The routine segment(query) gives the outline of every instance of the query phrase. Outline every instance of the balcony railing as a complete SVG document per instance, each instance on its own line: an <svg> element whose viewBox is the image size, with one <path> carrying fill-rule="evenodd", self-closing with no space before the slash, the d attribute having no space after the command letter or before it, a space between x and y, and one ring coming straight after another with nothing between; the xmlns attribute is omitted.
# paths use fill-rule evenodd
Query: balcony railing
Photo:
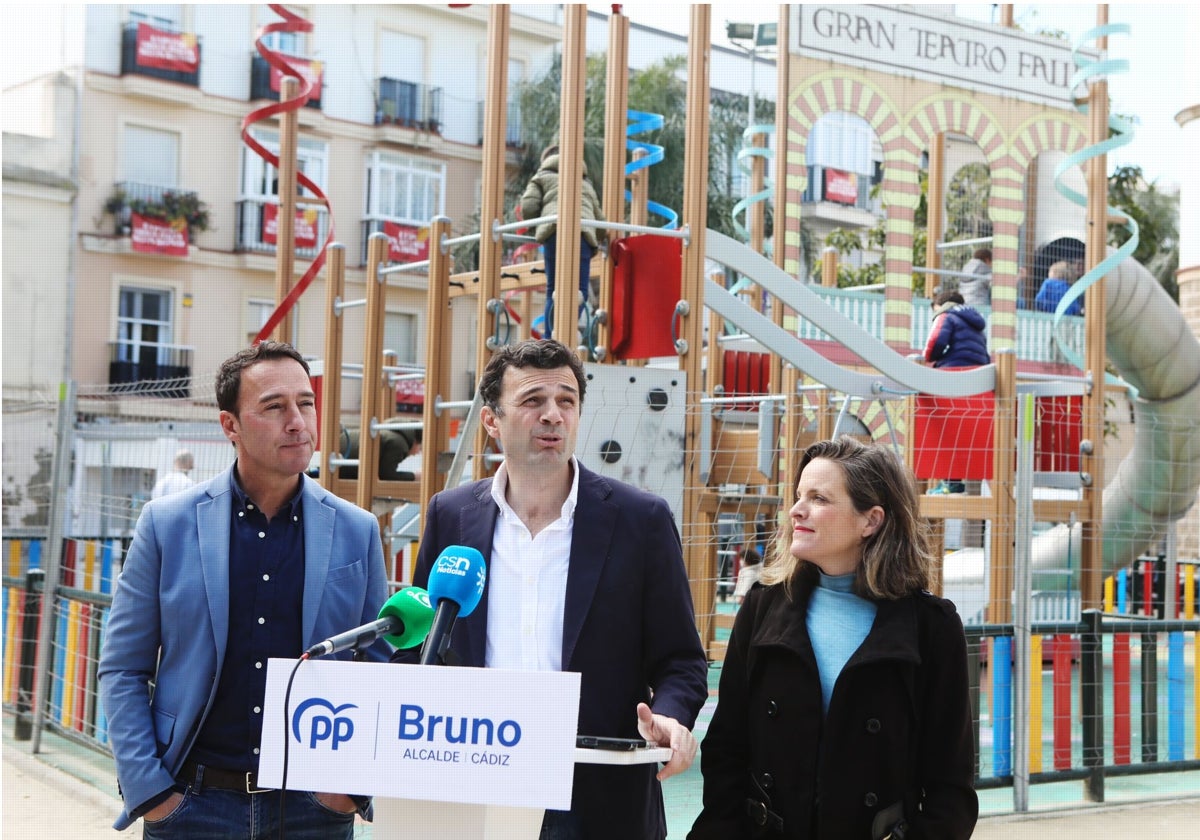
<svg viewBox="0 0 1200 840"><path fill-rule="evenodd" d="M265 208L269 206L278 207L277 202L260 199L245 199L236 204L236 227L237 233L235 249L241 252L272 254L276 253L276 244L266 239ZM317 223L315 233L315 244L303 246L298 243L295 249L296 256L305 259L314 259L322 247L328 232L329 219L327 209L317 206Z"/></svg>
<svg viewBox="0 0 1200 840"><path fill-rule="evenodd" d="M108 343L110 350L109 377L109 391L113 393L128 393L133 392L165 398L190 398L192 359L194 347L148 342L112 341Z"/></svg>
<svg viewBox="0 0 1200 840"><path fill-rule="evenodd" d="M1067 361L1054 339L1054 318L1052 314L1027 310L1017 310L1016 355L1019 360L1046 363L1062 363ZM843 289L812 287L828 304L875 336L882 338L884 334L885 302L883 293ZM928 338L931 321L929 300L914 296L911 309L912 317L911 326L913 352L922 351ZM1082 356L1084 348L1084 319L1080 316L1064 316L1058 332L1071 352ZM808 340L830 340L830 337L806 319L798 318L797 332L800 338ZM991 307L980 306L979 311L990 324Z"/></svg>
<svg viewBox="0 0 1200 840"><path fill-rule="evenodd" d="M516 100L510 100L507 104L507 110L505 140L506 146L510 148L518 148L523 146L520 103ZM477 104L477 145L483 146L485 102L481 100Z"/></svg>
<svg viewBox="0 0 1200 840"><path fill-rule="evenodd" d="M377 96L378 106L375 119L376 125L389 124L439 133L443 124L442 89L418 83L381 76L377 81Z"/></svg>
<svg viewBox="0 0 1200 840"><path fill-rule="evenodd" d="M190 36L196 39L195 47L196 65L194 70L172 69L161 66L150 66L150 62L157 64L180 64L179 60L169 55L163 55L161 50L156 51L157 60L143 56L139 61L138 42L138 22L130 22L123 26L121 48L121 75L134 74L187 85L194 87L199 87L201 44L197 36ZM181 37L184 33L165 32L162 27L155 27L168 41L173 37Z"/></svg>
<svg viewBox="0 0 1200 840"><path fill-rule="evenodd" d="M169 193L181 196L196 196L194 191L182 190L175 187L129 181L114 183L114 194L118 193L124 196L124 205L113 213L118 234L126 234L131 223L131 205L137 202L145 202L149 204L164 204L164 196Z"/></svg>
<svg viewBox="0 0 1200 840"><path fill-rule="evenodd" d="M250 100L266 100L279 101L280 97L279 91L271 89L271 65L261 55L256 54L252 55ZM305 106L319 110L321 106L321 98L319 94L307 101Z"/></svg>

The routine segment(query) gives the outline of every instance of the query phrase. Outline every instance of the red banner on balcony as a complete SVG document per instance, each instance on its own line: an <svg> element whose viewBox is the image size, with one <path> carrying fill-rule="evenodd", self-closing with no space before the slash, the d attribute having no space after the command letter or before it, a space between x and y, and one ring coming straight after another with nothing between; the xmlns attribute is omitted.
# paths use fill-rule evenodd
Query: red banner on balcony
<svg viewBox="0 0 1200 840"><path fill-rule="evenodd" d="M316 60L308 60L291 56L283 56L284 60L301 76L311 85L310 93L307 101L319 101L321 97L321 91L323 72L323 62ZM276 93L280 92L283 73L277 68L272 65L270 73L270 89Z"/></svg>
<svg viewBox="0 0 1200 840"><path fill-rule="evenodd" d="M417 410L424 405L425 392L423 380L398 380L395 387L395 398L397 407L406 406L413 410Z"/></svg>
<svg viewBox="0 0 1200 840"><path fill-rule="evenodd" d="M175 256L187 256L189 243L188 227L185 220L167 221L146 217L136 213L131 213L131 247L135 252L161 254Z"/></svg>
<svg viewBox="0 0 1200 840"><path fill-rule="evenodd" d="M196 34L190 33L175 33L157 29L145 23L139 23L137 28L136 51L136 66L188 73L196 73L199 68L199 52Z"/></svg>
<svg viewBox="0 0 1200 840"><path fill-rule="evenodd" d="M295 211L294 224L294 247L298 249L310 249L316 247L318 235L318 211L310 208ZM264 243L275 245L277 240L277 230L279 207L273 204L265 204L263 208L263 220L262 239Z"/></svg>
<svg viewBox="0 0 1200 840"><path fill-rule="evenodd" d="M825 185L825 200L850 205L854 205L857 201L858 195L857 174L831 169L824 169Z"/></svg>
<svg viewBox="0 0 1200 840"><path fill-rule="evenodd" d="M383 231L389 241L389 261L399 263L416 262L428 259L429 255L429 227L417 227L388 221L383 223Z"/></svg>

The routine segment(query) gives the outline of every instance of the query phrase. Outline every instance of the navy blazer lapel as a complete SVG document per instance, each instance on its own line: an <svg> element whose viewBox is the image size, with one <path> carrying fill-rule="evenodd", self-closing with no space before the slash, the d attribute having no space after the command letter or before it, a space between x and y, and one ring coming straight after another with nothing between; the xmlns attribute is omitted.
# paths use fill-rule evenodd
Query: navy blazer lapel
<svg viewBox="0 0 1200 840"><path fill-rule="evenodd" d="M562 670L568 670L583 624L588 614L604 565L607 561L619 511L617 506L608 500L613 489L603 477L580 466L579 488L572 535L564 613L562 660Z"/></svg>
<svg viewBox="0 0 1200 840"><path fill-rule="evenodd" d="M475 493L476 503L460 508L458 520L459 545L476 548L483 555L487 577L481 601L471 615L457 624L465 635L469 657L467 664L480 667L485 666L486 652L486 637L490 588L492 544L499 508L491 497L491 481L485 481L477 486Z"/></svg>

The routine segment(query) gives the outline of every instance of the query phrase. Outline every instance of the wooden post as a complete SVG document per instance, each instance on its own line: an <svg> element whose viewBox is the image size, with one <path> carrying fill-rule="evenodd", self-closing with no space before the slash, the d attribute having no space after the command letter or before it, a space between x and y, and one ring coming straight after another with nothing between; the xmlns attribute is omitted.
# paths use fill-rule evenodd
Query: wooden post
<svg viewBox="0 0 1200 840"><path fill-rule="evenodd" d="M692 390L700 391L716 396L718 387L723 385L723 367L724 351L723 344L720 340L724 329L724 319L714 310L708 310L708 344L706 351L705 380ZM710 279L723 285L725 278L724 272L718 269L709 274Z"/></svg>
<svg viewBox="0 0 1200 840"><path fill-rule="evenodd" d="M450 415L447 411L438 417L437 404L439 400L449 400L452 347L452 332L448 327L450 319L449 284L451 257L441 244L451 231L451 220L444 216L436 216L430 223L430 262L427 301L427 333L426 337L422 451L422 466L420 482L420 510L426 510L432 496L443 488L443 480L437 469L438 454L450 449ZM459 445L468 445L465 440Z"/></svg>
<svg viewBox="0 0 1200 840"><path fill-rule="evenodd" d="M1100 608L1102 604L1103 539L1104 437L1106 351L1106 281L1102 276L1088 288L1085 294L1086 369L1093 384L1083 401L1083 433L1092 443L1091 452L1081 456L1081 471L1090 474L1091 482L1082 491L1087 512L1081 523L1081 573L1079 583L1082 609ZM1088 166L1087 238L1085 243L1086 267L1090 271L1105 259L1107 251L1107 156L1102 154L1090 159ZM1107 81L1102 74L1090 81L1089 123L1091 145L1107 141L1110 104ZM1108 4L1097 4L1097 27L1108 24ZM1102 35L1097 45L1102 55L1107 53L1108 38Z"/></svg>
<svg viewBox="0 0 1200 840"><path fill-rule="evenodd" d="M369 236L366 278L366 310L358 455L359 462L356 504L366 510L372 510L378 473L379 447L376 433L371 430L372 423L384 419L379 403L382 372L382 349L386 306L386 280L378 271L387 262L388 240L384 233L376 233Z"/></svg>
<svg viewBox="0 0 1200 840"><path fill-rule="evenodd" d="M581 256L580 235L583 139L586 92L586 30L587 8L585 4L568 4L565 8L560 125L558 197L556 288L554 294L554 315L553 336L570 348L579 345L578 314L580 299L578 283Z"/></svg>
<svg viewBox="0 0 1200 840"><path fill-rule="evenodd" d="M828 288L837 288L838 284L838 273L839 255L837 249L831 246L828 246L822 250L822 267L821 286Z"/></svg>
<svg viewBox="0 0 1200 840"><path fill-rule="evenodd" d="M995 351L996 378L993 451L994 455L993 478L991 489L993 503L991 537L991 557L987 622L994 624L1010 623L1012 619L1011 598L1014 580L1014 548L1016 507L1014 498L1015 480L1015 468L1013 450L1016 432L1016 353L1010 349Z"/></svg>
<svg viewBox="0 0 1200 840"><path fill-rule="evenodd" d="M602 205L606 218L620 223L625 220L625 175L628 116L628 45L629 19L619 11L620 6L615 6L609 21L609 40L607 67L604 161ZM599 290L599 308L610 316L600 324L597 342L599 347L609 349L611 329L612 299L612 260L605 260ZM622 236L621 232L609 231L608 236L609 245Z"/></svg>
<svg viewBox="0 0 1200 840"><path fill-rule="evenodd" d="M690 231L690 244L684 249L681 299L689 305L688 313L677 318L678 337L688 343L680 361L689 393L700 393L703 325L709 141L711 7L706 4L690 5L685 138L683 221ZM692 589L693 603L697 605L698 630L706 646L713 637L712 615L715 609L715 555L711 540L712 514L701 514L700 463L695 456L700 438L700 414L696 411L688 411L685 420L685 451L693 453L686 461L682 505L683 524L702 530L683 534L685 564Z"/></svg>
<svg viewBox="0 0 1200 840"><path fill-rule="evenodd" d="M477 382L494 352L487 343L493 334L494 319L488 307L491 301L499 302L500 274L502 267L502 240L492 235L492 225L504 217L505 138L507 111L507 71L510 18L510 5L500 3L489 6L488 45L487 51L488 67L484 114L484 132L482 152L482 180L480 222L479 267L475 376ZM481 424L476 433L475 454L481 455L487 446L488 437ZM473 472L475 478L482 478L488 473L488 466L484 457L475 457ZM469 445L465 438L459 445Z"/></svg>
<svg viewBox="0 0 1200 840"><path fill-rule="evenodd" d="M631 196L630 215L630 224L646 226L649 224L648 191L649 168L645 167L634 172L629 178ZM632 158L635 162L649 156L645 149L638 148L633 153Z"/></svg>
<svg viewBox="0 0 1200 840"><path fill-rule="evenodd" d="M297 189L296 172L297 132L298 118L295 110L288 110L280 113L279 165L277 171L278 212L276 230L276 273L275 278L276 306L280 305L291 292L294 282L294 231ZM292 343L295 339L295 307L278 322L272 336L274 340ZM281 81L280 97L283 101L296 97L299 86L298 79L285 75Z"/></svg>
<svg viewBox="0 0 1200 840"><path fill-rule="evenodd" d="M748 216L749 246L757 253L763 253L765 233L765 201L756 201L747 208ZM751 158L750 195L757 195L764 190L766 160L764 156L756 155ZM763 309L762 290L756 285L751 285L750 289L751 305L754 310L761 313ZM754 149L766 148L766 134L759 133L752 136L751 144Z"/></svg>
<svg viewBox="0 0 1200 840"><path fill-rule="evenodd" d="M945 215L943 198L945 174L945 134L940 132L935 134L929 152L928 191L927 196L927 222L926 267L933 269L940 269L942 265L940 253L936 246L943 239L945 227ZM938 276L926 273L924 287L925 297L933 299L935 287L943 281Z"/></svg>
<svg viewBox="0 0 1200 840"><path fill-rule="evenodd" d="M344 327L344 314L335 306L343 300L345 282L345 246L340 244L332 244L327 248L326 313L326 322L320 422L320 443L319 482L324 489L333 492L335 473L329 465L329 458L340 449L340 414Z"/></svg>
<svg viewBox="0 0 1200 840"><path fill-rule="evenodd" d="M791 5L781 4L778 11L777 32L776 128L773 250L774 263L783 270L785 266L785 209L787 205L787 189L788 173L787 156L788 118L790 94L790 25ZM801 373L790 365L785 368L779 354L771 354L769 382L773 393L786 396L781 422L781 437L783 444L778 462L778 491L783 499L790 498L791 470L795 460L793 452L803 424L802 402L797 391ZM771 318L774 325L783 327L786 308L777 299L772 301ZM777 515L777 520L781 519L788 505L784 504ZM794 220L798 230L800 219Z"/></svg>

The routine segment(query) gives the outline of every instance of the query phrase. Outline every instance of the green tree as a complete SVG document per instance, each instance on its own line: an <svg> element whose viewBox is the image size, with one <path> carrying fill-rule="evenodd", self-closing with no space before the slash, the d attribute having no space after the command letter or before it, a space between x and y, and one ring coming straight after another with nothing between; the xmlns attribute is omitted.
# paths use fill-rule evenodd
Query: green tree
<svg viewBox="0 0 1200 840"><path fill-rule="evenodd" d="M686 56L669 56L629 76L628 108L663 116L663 127L629 139L664 147L663 159L649 168L649 199L678 212L683 209L684 155L686 124ZM737 237L731 210L743 196L733 183L738 174L737 152L743 147L748 111L748 97L714 90L710 106L709 176L707 227ZM545 73L520 84L516 91L522 116L522 151L517 165L509 174L505 189L505 221L515 221L514 209L526 184L538 168L542 149L560 140L561 57L557 57ZM584 161L597 188L603 172L606 74L606 56L598 54L587 57L585 86ZM454 255L461 270L477 266L478 245L459 246ZM756 99L755 116L758 123L774 123L774 102ZM460 223L459 233L472 233L478 230L478 211ZM765 235L771 236L773 215L768 204ZM662 224L664 220L651 215L651 224Z"/></svg>
<svg viewBox="0 0 1200 840"><path fill-rule="evenodd" d="M1110 206L1119 209L1137 222L1139 230L1139 244L1131 256L1149 270L1177 303L1179 294L1175 276L1179 263L1179 196L1170 196L1158 191L1156 184L1146 182L1141 168L1136 166L1122 166L1113 172L1108 179L1108 199ZM1131 236L1125 226L1115 225L1109 228L1109 244L1120 248Z"/></svg>

